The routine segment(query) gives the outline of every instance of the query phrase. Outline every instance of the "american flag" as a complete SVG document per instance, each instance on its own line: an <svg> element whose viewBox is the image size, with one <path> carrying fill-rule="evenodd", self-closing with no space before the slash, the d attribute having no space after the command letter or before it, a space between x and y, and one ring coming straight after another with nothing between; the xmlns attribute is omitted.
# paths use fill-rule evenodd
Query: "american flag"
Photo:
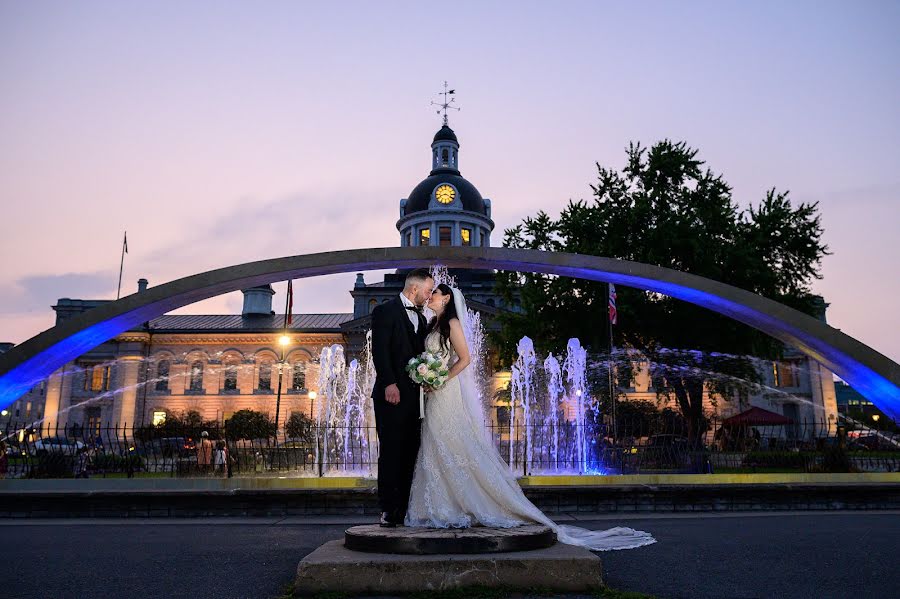
<svg viewBox="0 0 900 599"><path fill-rule="evenodd" d="M609 296L608 307L610 323L614 325L617 324L616 294L615 285L610 283L609 285Z"/></svg>

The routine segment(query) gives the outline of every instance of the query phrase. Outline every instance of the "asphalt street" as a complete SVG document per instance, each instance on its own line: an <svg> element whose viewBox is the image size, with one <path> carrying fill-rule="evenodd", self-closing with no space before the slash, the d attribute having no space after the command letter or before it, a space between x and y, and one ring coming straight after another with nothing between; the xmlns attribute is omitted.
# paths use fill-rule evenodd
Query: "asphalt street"
<svg viewBox="0 0 900 599"><path fill-rule="evenodd" d="M0 596L11 599L40 597L79 598L110 597L270 598L280 596L291 581L300 559L325 541L341 537L346 526L368 521L347 517L284 518L116 520L0 520L3 559L0 563ZM892 597L900 587L900 512L798 512L682 515L668 514L634 518L605 515L577 523L594 529L622 525L650 531L659 542L636 550L601 553L607 582L612 588L671 598L767 598Z"/></svg>

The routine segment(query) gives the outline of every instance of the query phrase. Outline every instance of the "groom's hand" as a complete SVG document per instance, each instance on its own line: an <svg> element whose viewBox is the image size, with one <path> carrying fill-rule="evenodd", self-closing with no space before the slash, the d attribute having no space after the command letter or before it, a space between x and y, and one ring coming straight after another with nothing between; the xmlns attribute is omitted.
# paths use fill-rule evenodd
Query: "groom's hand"
<svg viewBox="0 0 900 599"><path fill-rule="evenodd" d="M400 395L398 386L395 384L391 384L385 388L385 398L387 402L393 405L399 404L400 400Z"/></svg>

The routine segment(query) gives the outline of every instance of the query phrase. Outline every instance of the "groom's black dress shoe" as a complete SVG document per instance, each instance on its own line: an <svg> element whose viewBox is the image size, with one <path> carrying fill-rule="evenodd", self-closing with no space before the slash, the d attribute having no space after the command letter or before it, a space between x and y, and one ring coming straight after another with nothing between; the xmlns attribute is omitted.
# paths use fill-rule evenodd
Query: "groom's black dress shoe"
<svg viewBox="0 0 900 599"><path fill-rule="evenodd" d="M393 519L392 515L388 512L382 512L379 525L386 528L390 528L398 526L398 523Z"/></svg>

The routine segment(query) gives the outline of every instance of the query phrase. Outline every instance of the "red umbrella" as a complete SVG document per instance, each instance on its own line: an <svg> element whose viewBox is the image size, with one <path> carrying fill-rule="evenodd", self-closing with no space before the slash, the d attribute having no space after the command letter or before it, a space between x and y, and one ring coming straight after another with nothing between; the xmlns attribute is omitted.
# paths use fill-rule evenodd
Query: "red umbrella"
<svg viewBox="0 0 900 599"><path fill-rule="evenodd" d="M757 407L753 407L743 412L725 419L722 423L725 426L772 426L792 424L793 420L781 414L779 414Z"/></svg>

